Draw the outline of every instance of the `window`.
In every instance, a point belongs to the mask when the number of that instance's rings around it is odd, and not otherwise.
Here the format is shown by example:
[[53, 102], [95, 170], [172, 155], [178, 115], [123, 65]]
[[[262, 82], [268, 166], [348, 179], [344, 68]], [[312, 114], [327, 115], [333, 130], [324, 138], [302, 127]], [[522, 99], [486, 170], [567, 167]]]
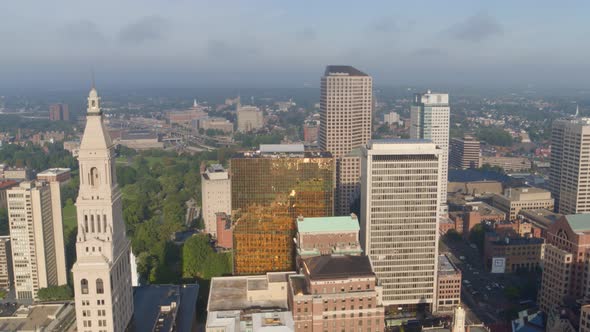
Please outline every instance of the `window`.
[[81, 293], [84, 294], [88, 294], [88, 281], [86, 279], [82, 279], [81, 282]]
[[103, 294], [104, 292], [104, 287], [102, 279], [100, 279], [100, 278], [96, 280], [96, 288], [97, 294]]
[[92, 167], [90, 171], [90, 177], [89, 181], [91, 186], [95, 186], [98, 185], [99, 181], [99, 177], [97, 168], [96, 167]]

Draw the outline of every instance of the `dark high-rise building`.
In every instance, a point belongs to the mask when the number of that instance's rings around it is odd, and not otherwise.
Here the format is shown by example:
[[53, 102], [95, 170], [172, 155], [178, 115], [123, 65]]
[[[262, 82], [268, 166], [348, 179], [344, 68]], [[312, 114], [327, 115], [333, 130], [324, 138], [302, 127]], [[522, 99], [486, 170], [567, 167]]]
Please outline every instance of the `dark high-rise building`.
[[451, 139], [450, 143], [450, 147], [449, 164], [451, 168], [462, 169], [479, 168], [480, 154], [480, 142], [474, 139], [473, 137], [468, 136], [462, 139], [460, 138], [455, 138]]
[[57, 103], [55, 104], [51, 104], [49, 108], [49, 117], [50, 121], [69, 121], [69, 106], [66, 104], [61, 103]]
[[303, 145], [262, 145], [259, 151], [240, 154], [231, 160], [232, 217], [235, 222], [233, 234], [234, 240], [234, 274], [254, 274], [272, 271], [285, 271], [293, 268], [295, 221], [299, 215], [310, 217], [332, 216], [334, 200], [334, 160], [330, 153], [305, 151]]

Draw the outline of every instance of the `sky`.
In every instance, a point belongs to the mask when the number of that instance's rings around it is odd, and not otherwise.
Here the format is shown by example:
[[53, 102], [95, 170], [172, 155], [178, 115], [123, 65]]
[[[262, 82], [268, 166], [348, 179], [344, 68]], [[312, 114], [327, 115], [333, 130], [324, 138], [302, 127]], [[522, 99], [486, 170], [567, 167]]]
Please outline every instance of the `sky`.
[[87, 85], [94, 69], [97, 84], [113, 88], [154, 87], [292, 87], [317, 86], [326, 64], [343, 64], [355, 66], [373, 76], [375, 85], [408, 86], [412, 85], [443, 86], [590, 88], [590, 22], [587, 17], [590, 1], [500, 0], [489, 1], [467, 0], [396, 1], [300, 0], [282, 1], [276, 0], [208, 1], [186, 0], [111, 0], [91, 1], [69, 0], [4, 0], [0, 6], [0, 89], [13, 88], [73, 89]]

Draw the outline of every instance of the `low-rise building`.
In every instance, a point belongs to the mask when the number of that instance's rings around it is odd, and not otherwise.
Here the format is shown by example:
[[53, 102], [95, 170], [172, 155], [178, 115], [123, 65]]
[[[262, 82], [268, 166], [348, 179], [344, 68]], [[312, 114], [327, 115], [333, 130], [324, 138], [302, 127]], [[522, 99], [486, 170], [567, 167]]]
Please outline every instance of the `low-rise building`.
[[3, 178], [6, 180], [30, 180], [30, 172], [27, 168], [9, 167], [4, 169], [3, 174]]
[[21, 332], [56, 331], [63, 331], [62, 326], [69, 326], [75, 317], [74, 313], [74, 305], [70, 303], [60, 304], [38, 304], [27, 306], [23, 305], [19, 306], [2, 304], [2, 313], [0, 316], [0, 328], [2, 331]]
[[543, 259], [545, 250], [544, 239], [540, 238], [516, 238], [502, 237], [494, 233], [489, 233], [485, 235], [484, 248], [484, 263], [487, 269], [495, 273], [512, 273], [521, 270], [533, 271], [541, 266]]
[[358, 218], [354, 213], [349, 216], [304, 218], [302, 215], [297, 218], [297, 233], [296, 237], [297, 247], [297, 254], [302, 258], [323, 255], [360, 255], [362, 251], [359, 241], [359, 234], [360, 228]]
[[520, 157], [486, 157], [480, 157], [480, 166], [487, 165], [494, 167], [501, 167], [505, 171], [523, 171], [531, 169], [531, 162], [528, 158]]
[[60, 184], [64, 184], [68, 182], [71, 178], [71, 172], [70, 168], [51, 168], [37, 174], [37, 180], [43, 180], [49, 182], [59, 182]]
[[276, 331], [294, 331], [294, 325], [292, 313], [289, 309], [288, 286], [288, 277], [295, 272], [273, 272], [265, 275], [222, 277], [212, 278], [207, 308], [206, 332], [246, 332], [267, 331], [269, 327], [280, 328]]
[[537, 209], [543, 208], [551, 210], [554, 206], [554, 201], [549, 191], [543, 189], [531, 187], [525, 187], [521, 188], [512, 188], [506, 189], [503, 195], [499, 195], [497, 194], [492, 197], [492, 205], [506, 213], [509, 220], [515, 220], [520, 210]]
[[222, 248], [229, 249], [233, 249], [233, 231], [231, 219], [226, 213], [222, 212], [218, 212], [216, 215], [216, 226], [217, 246]]
[[302, 274], [289, 276], [289, 299], [295, 326], [295, 332], [316, 331], [327, 331], [331, 332], [348, 331], [366, 331], [384, 332], [384, 309], [381, 302], [381, 289], [377, 284], [377, 280], [367, 256], [317, 256], [303, 259], [302, 264]]
[[139, 150], [157, 149], [161, 149], [164, 147], [164, 143], [161, 140], [160, 136], [156, 133], [150, 131], [142, 130], [138, 130], [134, 131], [125, 131], [121, 133], [120, 139], [116, 140], [118, 144], [120, 144], [129, 148]]
[[398, 113], [394, 112], [391, 112], [384, 114], [384, 123], [389, 124], [387, 125], [398, 124], [402, 121], [400, 121], [400, 116]]
[[552, 223], [559, 219], [564, 215], [556, 213], [547, 209], [532, 209], [530, 210], [520, 210], [518, 216], [522, 220], [531, 224], [533, 229], [533, 232], [537, 238], [536, 234], [539, 233], [540, 237], [547, 238], [547, 230]]
[[461, 300], [461, 289], [462, 273], [452, 262], [446, 255], [439, 255], [438, 262], [436, 299], [434, 305], [434, 313], [452, 313], [455, 307], [460, 306]]
[[238, 131], [243, 132], [249, 132], [260, 129], [264, 126], [263, 112], [259, 108], [255, 106], [238, 106], [237, 113]]
[[233, 133], [233, 127], [234, 127], [233, 123], [228, 120], [224, 118], [208, 117], [199, 121], [199, 127], [206, 131], [209, 130], [215, 130], [220, 131], [224, 133], [229, 134]]

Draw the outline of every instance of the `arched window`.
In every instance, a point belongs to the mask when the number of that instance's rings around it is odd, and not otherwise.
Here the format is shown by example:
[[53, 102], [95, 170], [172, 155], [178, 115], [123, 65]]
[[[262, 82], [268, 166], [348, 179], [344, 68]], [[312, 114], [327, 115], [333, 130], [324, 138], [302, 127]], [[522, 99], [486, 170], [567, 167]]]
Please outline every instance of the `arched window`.
[[95, 186], [99, 184], [99, 178], [98, 171], [96, 167], [92, 167], [90, 171], [90, 185]]
[[103, 282], [101, 278], [98, 278], [96, 281], [96, 290], [97, 294], [103, 294], [104, 292], [104, 287]]
[[82, 279], [81, 282], [81, 293], [84, 294], [88, 294], [88, 283], [87, 279]]

